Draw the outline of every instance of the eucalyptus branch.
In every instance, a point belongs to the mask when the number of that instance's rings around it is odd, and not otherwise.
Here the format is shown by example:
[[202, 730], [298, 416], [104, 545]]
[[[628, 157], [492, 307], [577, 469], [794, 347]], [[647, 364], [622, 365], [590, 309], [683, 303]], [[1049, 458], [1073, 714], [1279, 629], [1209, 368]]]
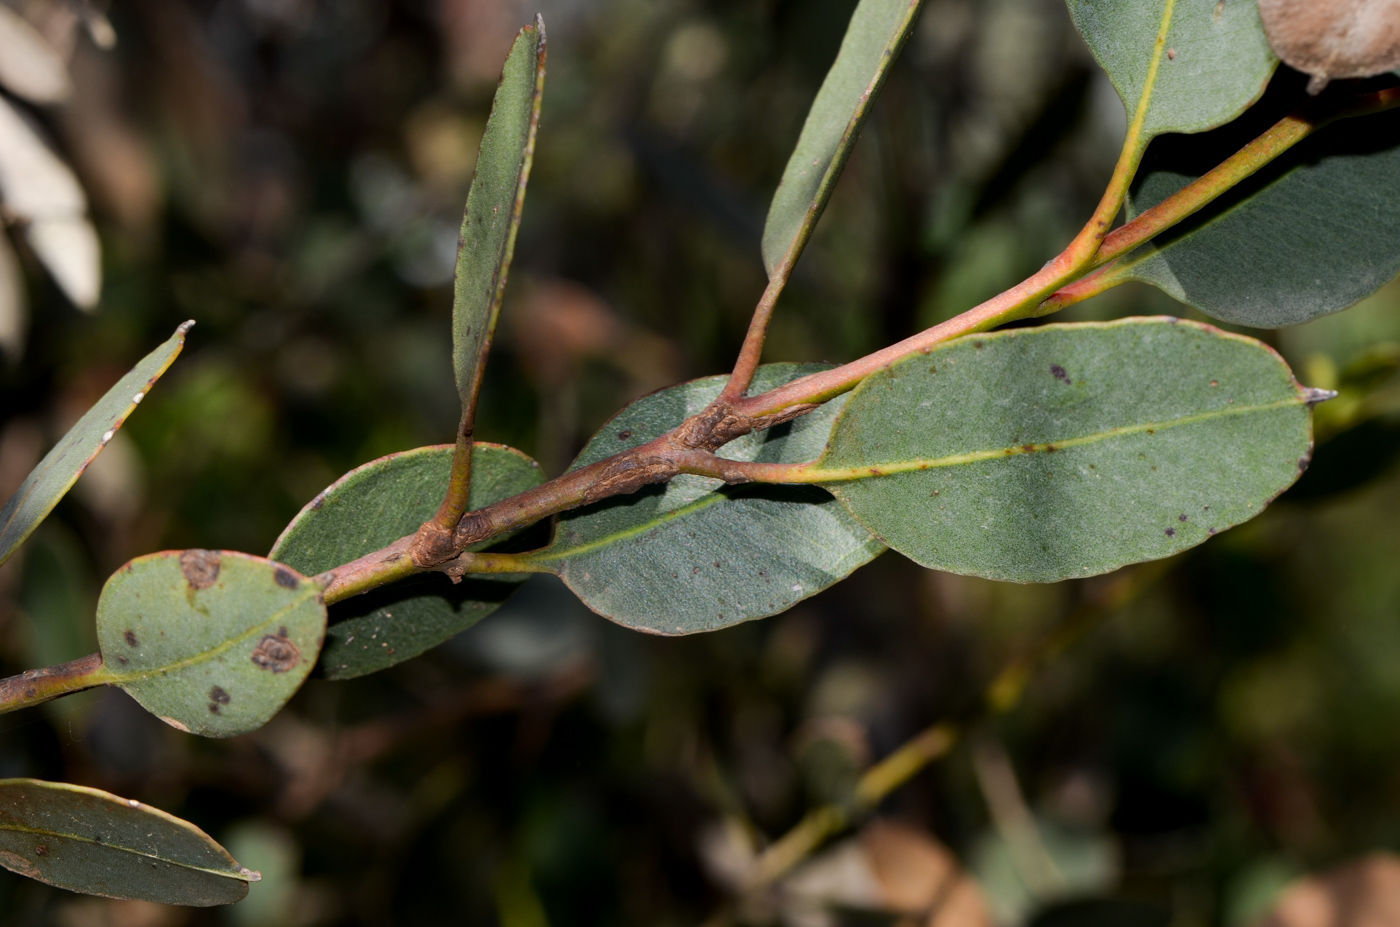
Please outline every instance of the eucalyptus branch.
[[657, 439], [606, 460], [564, 474], [533, 489], [466, 515], [458, 524], [450, 546], [434, 562], [413, 551], [414, 570], [405, 566], [398, 556], [407, 548], [395, 545], [326, 574], [328, 602], [365, 591], [420, 570], [448, 569], [456, 575], [476, 571], [455, 559], [466, 547], [580, 506], [670, 480], [683, 472], [737, 482], [811, 483], [836, 478], [806, 466], [730, 461], [713, 452], [735, 438], [803, 415], [855, 386], [877, 371], [957, 337], [981, 332], [1019, 319], [1046, 315], [1124, 281], [1096, 270], [1101, 247], [1120, 253], [1167, 229], [1199, 210], [1329, 121], [1400, 106], [1400, 87], [1341, 101], [1322, 98], [1280, 122], [1214, 170], [1106, 237], [1101, 234], [1108, 209], [1119, 210], [1132, 174], [1141, 160], [1141, 138], [1131, 130], [1108, 188], [1095, 214], [1065, 250], [1027, 280], [962, 314], [853, 362], [792, 381], [762, 394], [714, 404]]
[[[530, 573], [546, 570], [526, 554], [468, 552], [467, 548], [568, 510], [667, 481], [684, 472], [731, 482], [814, 483], [843, 479], [844, 474], [803, 464], [775, 464], [727, 460], [714, 452], [733, 439], [804, 415], [887, 366], [958, 337], [984, 331], [1017, 319], [1046, 315], [1126, 280], [1109, 261], [1193, 214], [1327, 123], [1400, 106], [1400, 87], [1340, 100], [1322, 97], [1282, 121], [1212, 171], [1108, 236], [1101, 235], [1103, 215], [1118, 208], [1142, 154], [1131, 131], [1111, 182], [1094, 215], [1063, 253], [1022, 283], [948, 321], [851, 363], [789, 382], [763, 394], [716, 403], [664, 435], [631, 450], [579, 469], [461, 517], [445, 543], [425, 552], [414, 534], [315, 577], [329, 605], [424, 571], [442, 571], [455, 579], [468, 574]], [[94, 654], [79, 661], [0, 680], [0, 714], [101, 683], [101, 660]]]

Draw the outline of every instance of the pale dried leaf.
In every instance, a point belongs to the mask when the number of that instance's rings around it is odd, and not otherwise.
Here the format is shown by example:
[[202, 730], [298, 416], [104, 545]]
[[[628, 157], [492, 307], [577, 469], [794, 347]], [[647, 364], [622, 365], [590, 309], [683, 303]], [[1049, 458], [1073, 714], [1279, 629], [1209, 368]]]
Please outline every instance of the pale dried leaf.
[[1376, 853], [1321, 874], [1300, 880], [1284, 891], [1271, 913], [1255, 927], [1400, 927], [1400, 857], [1387, 853]]
[[832, 912], [841, 909], [866, 911], [917, 919], [928, 927], [991, 927], [992, 920], [978, 884], [964, 873], [953, 854], [930, 834], [916, 827], [881, 818], [868, 824], [855, 838], [843, 841], [799, 868], [783, 884], [783, 916], [790, 927], [823, 927], [837, 923]]
[[1308, 92], [1317, 93], [1332, 79], [1368, 77], [1400, 67], [1400, 0], [1259, 0], [1260, 12], [1269, 42], [1281, 59], [1291, 66], [1312, 76]]
[[74, 174], [57, 156], [13, 106], [0, 97], [0, 200], [9, 214], [21, 219], [80, 217], [86, 211], [86, 198]]
[[35, 28], [9, 7], [0, 5], [0, 85], [19, 96], [36, 103], [54, 103], [65, 99], [72, 93], [72, 85], [64, 61]]
[[82, 310], [91, 311], [96, 308], [101, 286], [100, 246], [93, 226], [85, 217], [72, 217], [35, 219], [26, 228], [27, 238], [31, 247], [69, 299]]
[[27, 309], [23, 279], [18, 262], [4, 233], [0, 231], [0, 350], [13, 361], [22, 354], [27, 318]]

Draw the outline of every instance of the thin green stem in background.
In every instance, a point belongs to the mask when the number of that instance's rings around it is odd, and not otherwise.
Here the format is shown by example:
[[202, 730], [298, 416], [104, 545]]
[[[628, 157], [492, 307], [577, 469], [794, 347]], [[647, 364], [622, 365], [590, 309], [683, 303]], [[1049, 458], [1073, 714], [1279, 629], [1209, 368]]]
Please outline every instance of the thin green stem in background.
[[1177, 561], [1173, 559], [1146, 564], [1120, 572], [1100, 593], [1085, 603], [1023, 655], [1009, 661], [991, 681], [970, 710], [926, 728], [867, 771], [859, 778], [848, 803], [823, 805], [808, 812], [798, 824], [764, 850], [755, 861], [747, 887], [751, 892], [782, 878], [830, 838], [876, 808], [882, 800], [930, 764], [948, 755], [971, 728], [989, 715], [1005, 714], [1017, 706], [1033, 674], [1110, 616], [1159, 582]]

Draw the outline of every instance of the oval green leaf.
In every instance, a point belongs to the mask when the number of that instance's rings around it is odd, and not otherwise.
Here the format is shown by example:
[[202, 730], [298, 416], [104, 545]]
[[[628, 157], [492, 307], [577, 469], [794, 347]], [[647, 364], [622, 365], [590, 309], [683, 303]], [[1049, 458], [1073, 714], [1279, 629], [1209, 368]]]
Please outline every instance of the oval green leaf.
[[189, 906], [209, 906], [235, 903], [247, 895], [247, 882], [261, 879], [259, 873], [242, 868], [222, 847], [196, 827], [155, 808], [91, 788], [27, 779], [0, 780], [0, 867], [67, 890], [117, 899], [130, 899]]
[[1054, 325], [961, 339], [877, 372], [857, 388], [834, 426], [831, 443], [810, 477], [825, 484], [885, 543], [928, 568], [1018, 582], [1049, 582], [1107, 572], [1125, 564], [1170, 556], [1256, 514], [1299, 476], [1311, 456], [1310, 402], [1323, 397], [1299, 387], [1281, 357], [1259, 342], [1195, 323], [1158, 318], [1100, 324]]
[[99, 681], [120, 687], [150, 711], [178, 729], [210, 737], [228, 737], [255, 729], [267, 722], [303, 683], [315, 662], [324, 636], [326, 617], [320, 586], [284, 565], [252, 555], [226, 551], [187, 550], [161, 552], [137, 558], [118, 570], [106, 583], [97, 606], [97, 631], [104, 667]]
[[923, 0], [861, 0], [852, 16], [836, 58], [816, 96], [769, 209], [762, 240], [762, 251], [766, 270], [771, 278], [782, 264], [792, 265], [800, 254], [826, 204], [872, 104], [911, 29]]
[[181, 325], [170, 339], [148, 355], [120, 380], [80, 419], [42, 460], [0, 510], [0, 564], [4, 563], [52, 510], [73, 485], [87, 466], [102, 450], [182, 349], [185, 335], [195, 322], [189, 321]]
[[[529, 558], [555, 572], [594, 611], [633, 629], [669, 635], [708, 631], [780, 612], [840, 580], [884, 549], [825, 492], [814, 487], [758, 485], [727, 487], [721, 481], [683, 474], [668, 483], [566, 513], [560, 519], [554, 544]], [[719, 393], [728, 378], [719, 375], [690, 382], [646, 396], [624, 409], [588, 443], [573, 466], [582, 467], [657, 438], [707, 406]], [[721, 457], [789, 464], [810, 461], [819, 454], [845, 397], [839, 397], [814, 412], [763, 433], [747, 435], [723, 447]], [[825, 368], [817, 365], [774, 364], [758, 368], [753, 389], [760, 392]]]
[[[431, 446], [391, 455], [352, 470], [308, 504], [277, 540], [269, 556], [309, 575], [318, 574], [379, 549], [412, 532], [435, 513], [451, 474], [453, 446]], [[469, 628], [496, 609], [519, 583], [503, 578], [470, 577], [455, 585], [441, 573], [416, 576], [334, 605], [320, 664], [326, 678], [346, 679], [381, 670], [418, 655]], [[540, 465], [522, 453], [501, 445], [476, 443], [473, 452], [469, 506], [475, 510], [538, 485], [544, 480]]]
[[[1112, 273], [1148, 282], [1217, 319], [1267, 329], [1296, 324], [1355, 305], [1400, 273], [1400, 192], [1400, 109], [1327, 125], [1201, 211], [1121, 260]], [[1131, 215], [1153, 207], [1202, 174], [1268, 127], [1270, 114], [1259, 113], [1187, 145], [1174, 139], [1159, 139], [1148, 152], [1128, 203]]]
[[[1166, 132], [1198, 133], [1233, 120], [1260, 97], [1278, 62], [1267, 41], [1256, 3], [1251, 0], [1216, 2], [1204, 0], [1068, 0], [1069, 11], [1079, 32], [1120, 95], [1131, 121], [1155, 61], [1156, 69], [1142, 131], [1144, 139]], [[1165, 21], [1166, 38], [1159, 52], [1155, 43]]]
[[461, 227], [455, 273], [453, 322], [454, 370], [465, 416], [470, 417], [501, 304], [518, 229], [532, 160], [543, 86], [546, 42], [543, 22], [538, 16], [534, 25], [521, 29], [506, 61], [482, 139]]

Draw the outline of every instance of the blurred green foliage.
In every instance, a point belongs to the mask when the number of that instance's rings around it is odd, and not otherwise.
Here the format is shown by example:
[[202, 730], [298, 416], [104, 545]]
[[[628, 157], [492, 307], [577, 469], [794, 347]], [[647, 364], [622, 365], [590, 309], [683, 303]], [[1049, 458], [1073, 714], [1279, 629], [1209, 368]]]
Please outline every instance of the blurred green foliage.
[[[35, 540], [0, 572], [0, 671], [13, 673], [91, 650], [91, 608], [102, 577], [136, 554], [187, 545], [264, 553], [297, 510], [341, 473], [384, 453], [450, 440], [458, 411], [450, 363], [450, 279], [459, 217], [497, 72], [514, 30], [536, 10], [511, 0], [139, 0], [114, 6], [115, 50], [73, 40], [74, 101], [39, 113], [87, 187], [103, 239], [105, 285], [99, 314], [80, 316], [21, 247], [33, 318], [24, 357], [0, 370], [0, 490], [7, 492], [82, 409], [183, 319], [197, 318], [186, 352]], [[1018, 587], [926, 572], [891, 554], [783, 616], [689, 639], [640, 637], [588, 613], [557, 583], [535, 579], [496, 615], [436, 651], [382, 674], [341, 684], [315, 680], [263, 731], [227, 742], [179, 735], [112, 690], [0, 718], [0, 774], [80, 782], [139, 799], [194, 821], [268, 878], [233, 910], [191, 911], [86, 899], [0, 873], [0, 916], [6, 925], [699, 924], [726, 898], [721, 864], [701, 835], [720, 817], [773, 837], [918, 730], [977, 693], [1001, 664], [1098, 592], [1101, 581]], [[1287, 877], [1400, 841], [1400, 569], [1400, 471], [1400, 290], [1393, 285], [1351, 312], [1264, 336], [1310, 384], [1342, 391], [1320, 410], [1314, 469], [1262, 517], [1189, 553], [1034, 680], [1021, 707], [978, 733], [1013, 770], [1046, 850], [1089, 857], [1093, 878], [1040, 894], [1005, 852], [977, 750], [962, 748], [891, 797], [882, 810], [932, 832], [979, 875], [997, 910], [1056, 924], [1092, 922], [1046, 906], [1084, 891], [1115, 900], [1138, 923], [1237, 924], [1262, 909]], [[765, 279], [758, 249], [764, 209], [854, 3], [849, 0], [538, 0], [550, 28], [549, 74], [535, 168], [476, 436], [522, 448], [556, 474], [607, 417], [638, 394], [728, 367]], [[1117, 152], [1124, 114], [1056, 0], [930, 0], [779, 308], [768, 359], [845, 361], [964, 309], [1039, 268], [1091, 212]], [[1131, 284], [1066, 313], [1075, 319], [1185, 312], [1154, 290]]]

